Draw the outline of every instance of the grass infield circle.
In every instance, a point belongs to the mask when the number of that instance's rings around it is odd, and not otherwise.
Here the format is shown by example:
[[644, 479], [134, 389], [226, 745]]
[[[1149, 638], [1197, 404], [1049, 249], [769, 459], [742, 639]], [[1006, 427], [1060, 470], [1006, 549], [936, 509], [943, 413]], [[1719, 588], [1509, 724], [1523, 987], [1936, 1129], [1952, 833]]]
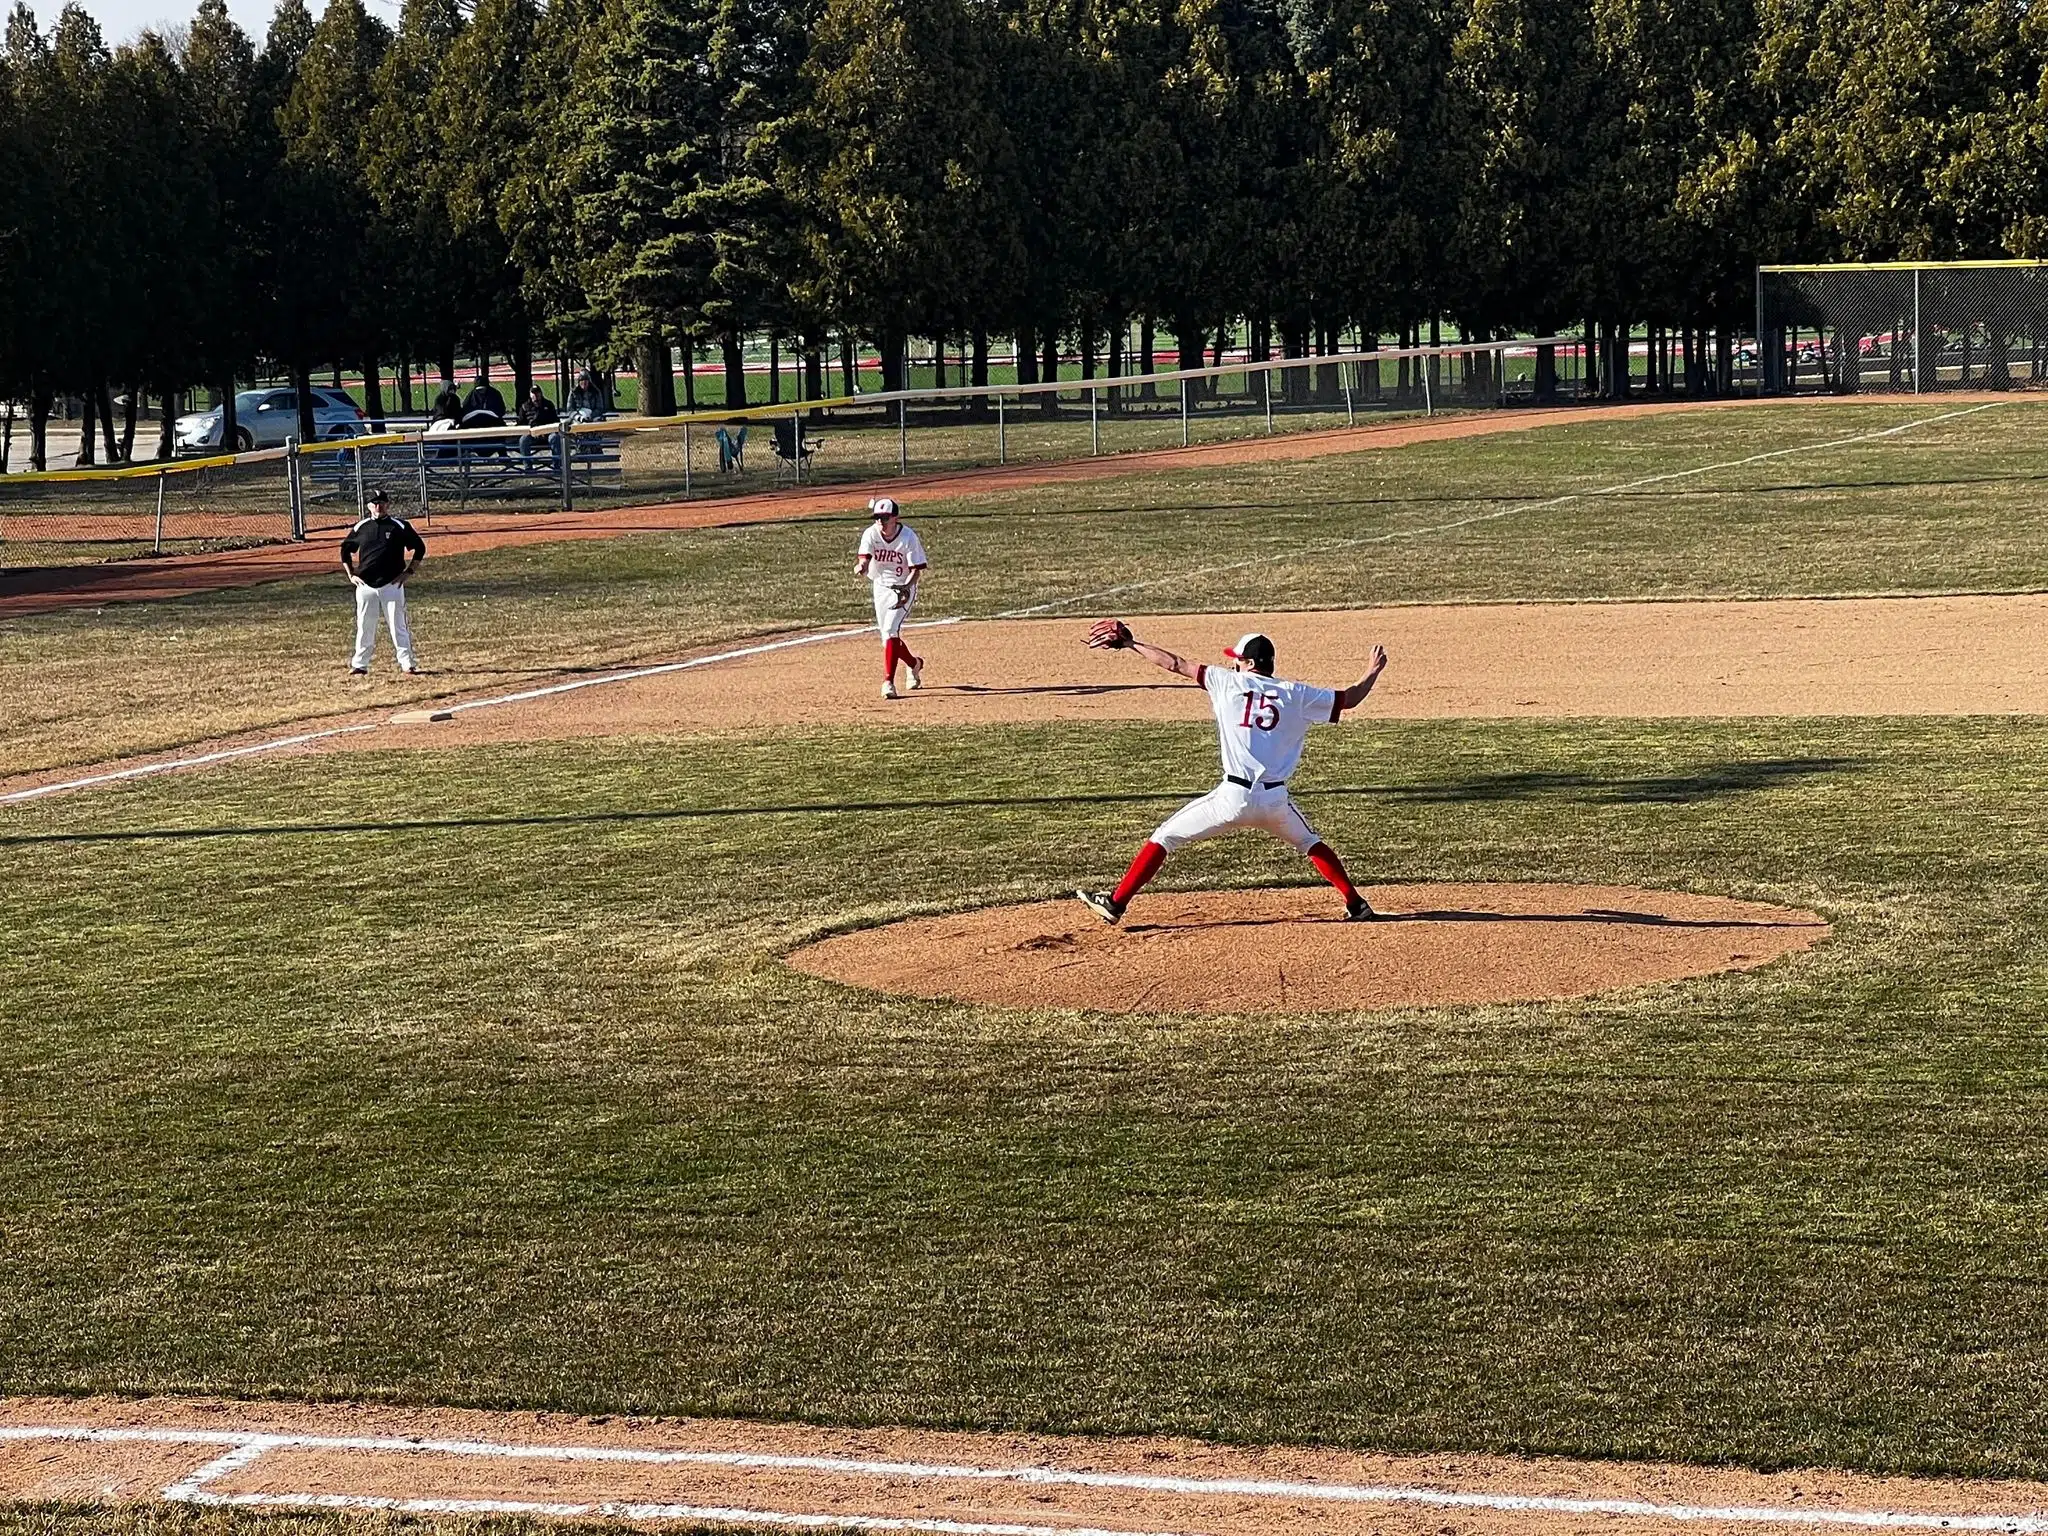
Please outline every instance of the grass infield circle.
[[1110, 928], [1075, 900], [1011, 905], [902, 921], [832, 937], [794, 951], [788, 962], [805, 973], [877, 991], [1008, 1007], [1156, 1013], [1306, 1013], [1563, 999], [1759, 966], [1819, 943], [1831, 929], [1818, 914], [1770, 904], [1642, 888], [1526, 883], [1387, 885], [1366, 890], [1381, 918], [1347, 924], [1335, 893], [1321, 887], [1161, 893], [1137, 897], [1119, 926]]

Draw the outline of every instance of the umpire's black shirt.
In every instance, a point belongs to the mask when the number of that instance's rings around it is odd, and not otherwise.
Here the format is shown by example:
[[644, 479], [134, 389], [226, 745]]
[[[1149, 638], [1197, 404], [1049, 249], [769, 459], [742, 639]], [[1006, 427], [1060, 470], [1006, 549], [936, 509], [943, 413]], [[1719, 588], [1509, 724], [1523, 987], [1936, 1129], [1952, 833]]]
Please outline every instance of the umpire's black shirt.
[[360, 521], [343, 540], [341, 550], [343, 560], [351, 562], [359, 578], [370, 587], [382, 587], [394, 581], [404, 570], [408, 553], [423, 559], [427, 550], [423, 540], [406, 521], [386, 514]]

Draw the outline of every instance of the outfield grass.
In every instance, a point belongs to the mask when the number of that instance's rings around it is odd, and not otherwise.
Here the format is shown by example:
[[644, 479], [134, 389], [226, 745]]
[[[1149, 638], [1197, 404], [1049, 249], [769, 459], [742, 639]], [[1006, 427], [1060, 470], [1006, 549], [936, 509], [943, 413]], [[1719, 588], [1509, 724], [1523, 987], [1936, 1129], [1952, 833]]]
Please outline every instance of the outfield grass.
[[[0, 1252], [0, 1378], [9, 1390], [192, 1390], [1105, 1431], [2044, 1475], [2048, 1465], [2048, 1307], [2040, 1245], [2048, 1140], [2038, 1022], [2044, 1003], [2048, 745], [2038, 721], [1375, 724], [1319, 735], [1300, 788], [1318, 827], [1374, 877], [1637, 882], [1808, 904], [1838, 924], [1828, 945], [1770, 969], [1557, 1005], [1222, 1019], [1017, 1013], [863, 994], [789, 972], [775, 957], [810, 934], [893, 915], [1045, 895], [1111, 874], [1172, 799], [1214, 778], [1211, 733], [1172, 725], [827, 733], [305, 759], [19, 808], [0, 831]], [[1178, 886], [1304, 879], [1279, 846], [1241, 840], [1188, 852], [1167, 873]]]
[[[925, 612], [995, 614], [1143, 581], [1138, 591], [1069, 606], [1078, 615], [1107, 602], [1135, 611], [1296, 608], [1439, 600], [2031, 589], [2048, 586], [2048, 534], [2035, 503], [2048, 467], [2048, 410], [2021, 401], [1900, 435], [1549, 506], [1552, 498], [1884, 429], [1956, 407], [1921, 405], [1792, 406], [1678, 414], [1278, 464], [1130, 476], [909, 506], [934, 558]], [[438, 693], [524, 681], [543, 671], [635, 661], [806, 625], [864, 621], [866, 598], [847, 572], [862, 517], [847, 517], [529, 548], [432, 561], [413, 591], [415, 626], [430, 675], [413, 683], [382, 672], [366, 690], [342, 678], [354, 615], [338, 577], [158, 604], [0, 621], [0, 773], [64, 766], [317, 717], [362, 703], [398, 705]]]

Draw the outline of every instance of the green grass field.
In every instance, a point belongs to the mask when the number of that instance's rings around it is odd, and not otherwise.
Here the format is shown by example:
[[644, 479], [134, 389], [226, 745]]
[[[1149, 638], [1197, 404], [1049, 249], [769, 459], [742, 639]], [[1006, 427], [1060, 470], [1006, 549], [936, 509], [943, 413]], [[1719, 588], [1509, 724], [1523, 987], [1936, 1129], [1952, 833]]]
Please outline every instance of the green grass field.
[[[1374, 723], [1318, 737], [1298, 787], [1319, 828], [1371, 879], [1560, 879], [1670, 886], [1811, 905], [1837, 924], [1828, 945], [1769, 969], [1562, 1004], [1230, 1019], [1005, 1012], [857, 993], [787, 971], [777, 957], [808, 936], [904, 914], [1044, 896], [1112, 874], [1160, 813], [1213, 778], [1213, 736], [1201, 727], [1121, 725], [659, 738], [277, 761], [11, 808], [0, 822], [0, 1248], [0, 1382], [10, 1391], [193, 1390], [938, 1425], [1175, 1432], [1234, 1439], [2048, 1475], [2048, 1272], [2043, 1265], [2048, 734], [2037, 719]], [[2034, 488], [2048, 468], [2048, 416], [2022, 405], [1873, 441], [1541, 509], [1544, 500], [1933, 415], [1911, 404], [1702, 413], [1277, 466], [1092, 484], [914, 509], [935, 555], [934, 611], [989, 613], [1122, 582], [1158, 580], [1131, 609], [1292, 608], [1377, 601], [2031, 588], [2048, 584]], [[850, 519], [512, 551], [430, 566], [414, 618], [444, 688], [858, 615], [840, 566], [858, 523]], [[312, 585], [0, 625], [13, 768], [195, 735], [194, 704], [249, 725], [336, 708], [346, 603]], [[1286, 849], [1240, 840], [1189, 851], [1163, 877], [1179, 888], [1307, 879]]]

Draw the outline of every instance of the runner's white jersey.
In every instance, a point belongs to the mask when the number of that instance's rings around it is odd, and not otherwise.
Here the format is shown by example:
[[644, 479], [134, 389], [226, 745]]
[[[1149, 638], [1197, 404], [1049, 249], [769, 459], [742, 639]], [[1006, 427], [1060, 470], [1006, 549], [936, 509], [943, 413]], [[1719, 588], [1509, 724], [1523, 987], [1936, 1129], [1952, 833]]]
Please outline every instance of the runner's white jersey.
[[1213, 666], [1204, 666], [1200, 680], [1209, 695], [1218, 728], [1225, 777], [1249, 780], [1255, 785], [1285, 781], [1293, 774], [1302, 754], [1309, 727], [1333, 722], [1338, 715], [1337, 694], [1331, 689]]
[[879, 523], [871, 523], [863, 533], [856, 552], [869, 560], [868, 577], [876, 585], [900, 585], [908, 581], [914, 568], [927, 564], [926, 552], [916, 532], [906, 524], [899, 523], [895, 540], [884, 540]]

